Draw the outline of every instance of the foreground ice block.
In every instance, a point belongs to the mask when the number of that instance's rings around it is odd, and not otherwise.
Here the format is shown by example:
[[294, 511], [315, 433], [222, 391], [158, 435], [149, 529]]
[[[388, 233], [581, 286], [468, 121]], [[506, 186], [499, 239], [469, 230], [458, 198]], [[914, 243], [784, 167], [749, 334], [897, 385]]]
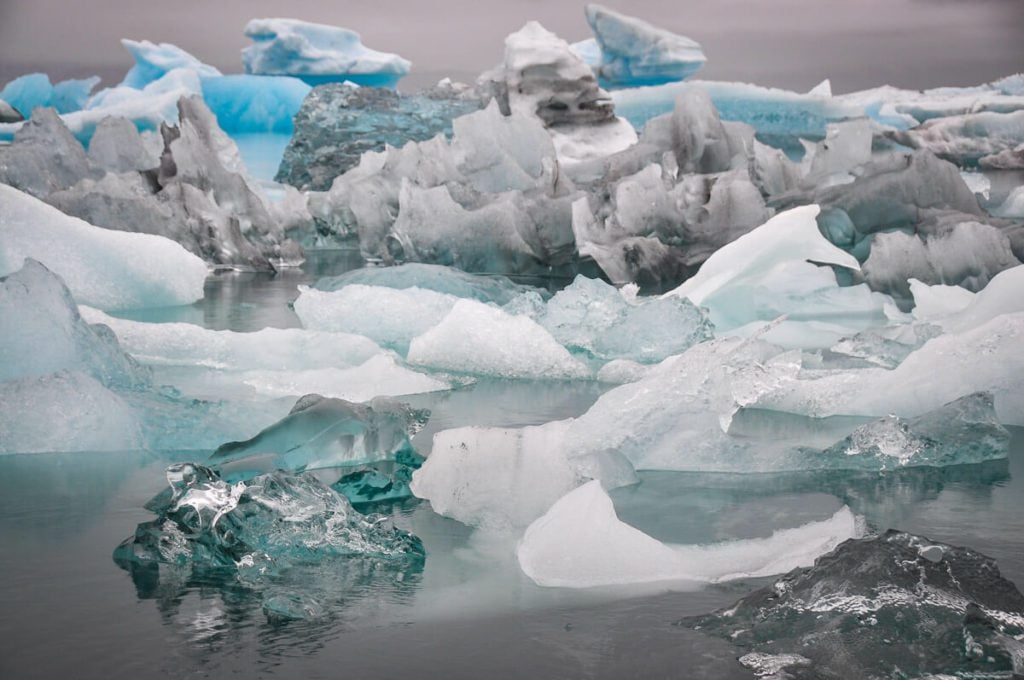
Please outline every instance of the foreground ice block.
[[61, 279], [35, 260], [27, 259], [21, 269], [0, 279], [0, 382], [25, 376], [44, 375], [60, 370], [80, 371], [90, 375], [105, 385], [129, 388], [145, 384], [149, 374], [121, 350], [117, 340], [107, 327], [88, 324], [80, 315], [70, 292]]
[[124, 400], [91, 376], [81, 372], [62, 370], [51, 374], [25, 377], [0, 383], [0, 454], [75, 451], [120, 451], [141, 449], [145, 445], [140, 422], [135, 412]]
[[590, 65], [601, 80], [612, 86], [627, 87], [657, 84], [685, 79], [700, 69], [706, 61], [702, 48], [697, 42], [652, 25], [642, 20], [624, 15], [598, 4], [588, 4], [585, 9], [586, 17], [595, 35], [594, 39], [574, 44], [573, 48]]
[[19, 269], [27, 256], [36, 259], [64, 280], [77, 302], [106, 310], [189, 304], [202, 298], [207, 265], [173, 241], [160, 236], [122, 232], [99, 228], [67, 215], [24, 193], [4, 185], [0, 186], [0, 276]]
[[243, 62], [247, 73], [261, 75], [294, 75], [313, 85], [326, 82], [350, 80], [361, 85], [394, 86], [400, 78], [409, 72], [412, 63], [395, 54], [376, 51], [364, 46], [358, 33], [341, 27], [306, 22], [294, 19], [271, 18], [250, 20], [245, 29], [245, 35], [255, 43], [243, 50]]
[[768, 538], [746, 540], [702, 546], [676, 546], [665, 544], [619, 520], [611, 500], [596, 479], [572, 491], [560, 499], [541, 517], [528, 527], [517, 549], [518, 561], [525, 574], [540, 586], [581, 588], [667, 581], [681, 581], [695, 584], [772, 575], [811, 565], [816, 558], [862, 532], [854, 515], [845, 506], [829, 519], [775, 532]]
[[728, 608], [707, 615], [688, 617], [676, 623], [729, 641], [746, 652], [800, 664], [794, 677], [886, 677], [896, 667], [908, 677], [969, 677], [983, 675], [1010, 675], [1020, 671], [1020, 636], [1024, 631], [1024, 596], [1013, 583], [1002, 577], [994, 560], [972, 550], [893, 530], [881, 535], [845, 542], [806, 569], [798, 570], [746, 596]]
[[388, 399], [376, 399], [366, 404], [359, 404], [309, 393], [297, 401], [289, 414], [283, 419], [246, 441], [228, 443], [219, 447], [210, 458], [210, 464], [246, 467], [247, 462], [263, 465], [262, 457], [271, 456], [274, 460], [268, 469], [280, 468], [295, 471], [328, 467], [357, 465], [416, 455], [409, 438], [423, 426], [430, 412], [412, 409], [405, 405]]
[[494, 307], [472, 300], [458, 300], [440, 322], [411, 341], [407, 358], [410, 364], [457, 372], [506, 378], [560, 379], [587, 378], [591, 374], [586, 366], [576, 359], [543, 328], [530, 318], [520, 315], [514, 316]]
[[317, 563], [330, 558], [363, 556], [389, 561], [423, 562], [425, 555], [420, 539], [394, 527], [382, 517], [361, 515], [345, 498], [311, 476], [278, 471], [258, 476], [246, 482], [228, 484], [210, 469], [194, 463], [178, 463], [166, 469], [170, 489], [150, 501], [147, 507], [158, 515], [158, 519], [140, 524], [134, 534], [115, 549], [114, 560], [128, 569], [131, 565], [191, 565], [193, 569], [222, 568], [271, 576], [295, 565]]

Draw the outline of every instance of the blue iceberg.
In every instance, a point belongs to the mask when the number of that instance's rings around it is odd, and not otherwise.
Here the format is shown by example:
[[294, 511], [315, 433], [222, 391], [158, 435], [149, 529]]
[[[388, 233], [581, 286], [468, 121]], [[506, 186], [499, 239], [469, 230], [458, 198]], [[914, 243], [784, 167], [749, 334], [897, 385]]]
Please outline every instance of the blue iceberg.
[[136, 89], [142, 89], [147, 85], [162, 78], [175, 69], [184, 68], [192, 70], [201, 76], [216, 76], [221, 75], [219, 70], [202, 62], [196, 57], [175, 45], [167, 43], [155, 44], [147, 40], [139, 41], [123, 39], [122, 44], [131, 55], [135, 63], [119, 85]]
[[290, 19], [252, 19], [245, 29], [245, 35], [255, 43], [243, 50], [243, 61], [246, 73], [260, 75], [289, 75], [297, 77], [312, 85], [349, 80], [360, 85], [392, 87], [410, 70], [411, 62], [395, 54], [380, 52], [364, 46], [358, 33], [345, 28]]
[[687, 78], [700, 69], [706, 61], [702, 48], [697, 42], [596, 4], [589, 4], [585, 9], [587, 19], [595, 35], [593, 39], [574, 44], [573, 49], [593, 69], [603, 85], [611, 87], [627, 87], [662, 84]]

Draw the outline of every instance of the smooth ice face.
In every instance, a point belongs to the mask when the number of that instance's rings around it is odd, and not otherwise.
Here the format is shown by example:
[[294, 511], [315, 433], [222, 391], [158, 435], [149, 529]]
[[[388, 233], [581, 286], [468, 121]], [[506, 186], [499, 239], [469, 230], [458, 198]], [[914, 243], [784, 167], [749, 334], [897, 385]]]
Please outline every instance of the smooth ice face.
[[60, 370], [80, 371], [88, 374], [107, 386], [132, 387], [144, 384], [148, 379], [148, 373], [121, 350], [117, 340], [105, 326], [90, 325], [80, 316], [70, 292], [59, 278], [38, 262], [28, 259], [20, 270], [0, 279], [0, 382], [26, 376], [43, 375]]
[[407, 358], [410, 364], [463, 373], [509, 378], [560, 379], [587, 378], [591, 374], [586, 366], [576, 359], [543, 328], [527, 316], [513, 316], [499, 309], [471, 300], [459, 300], [439, 323], [411, 341]]
[[652, 85], [685, 79], [700, 69], [707, 60], [698, 42], [652, 25], [642, 20], [624, 15], [597, 4], [588, 4], [585, 9], [586, 17], [596, 39], [573, 45], [573, 49], [590, 65], [601, 80], [618, 87]]
[[993, 214], [1000, 217], [1004, 217], [1010, 219], [1024, 219], [1024, 187], [1016, 187], [999, 206], [993, 209]]
[[518, 284], [503, 276], [490, 276], [476, 275], [439, 265], [416, 263], [408, 263], [400, 265], [387, 267], [363, 267], [337, 276], [319, 279], [313, 288], [327, 292], [336, 291], [353, 284], [405, 290], [415, 288], [501, 306], [507, 304], [520, 295], [535, 291], [541, 295], [541, 290], [522, 284]]
[[[1012, 638], [1024, 631], [1024, 596], [1011, 582], [1001, 577], [995, 561], [970, 549], [951, 546], [903, 532], [889, 531], [883, 535], [848, 541], [815, 562], [813, 567], [791, 573], [715, 613], [683, 619], [677, 623], [732, 642], [742, 649], [767, 654], [798, 652], [809, 660], [807, 672], [816, 677], [882, 677], [897, 667], [909, 677], [941, 675], [968, 677], [972, 675], [1018, 671], [1019, 643]], [[840, 644], [847, 653], [840, 658], [834, 652]], [[900, 644], [892, 645], [893, 636], [899, 636]]]
[[253, 76], [241, 74], [232, 74], [221, 76], [201, 78], [201, 93], [206, 104], [216, 116], [219, 127], [232, 134], [261, 132], [291, 134], [293, 130], [293, 120], [311, 89], [308, 84], [297, 78], [278, 76]]
[[599, 280], [580, 275], [570, 286], [556, 293], [535, 318], [553, 337], [570, 350], [586, 352], [601, 359], [630, 359], [645, 363], [656, 362], [684, 351], [693, 345], [713, 337], [713, 327], [701, 310], [684, 298], [629, 298], [621, 291]]
[[235, 468], [269, 455], [275, 460], [269, 469], [279, 468], [295, 471], [328, 467], [357, 465], [393, 459], [401, 455], [415, 455], [409, 438], [423, 426], [430, 412], [412, 409], [404, 404], [386, 399], [375, 399], [365, 405], [311, 394], [300, 398], [286, 417], [246, 441], [226, 443], [218, 448], [210, 458], [210, 463], [216, 465], [231, 464]]
[[829, 459], [844, 467], [862, 467], [870, 469], [891, 469], [897, 467], [971, 464], [1006, 457], [1011, 434], [999, 423], [994, 409], [993, 396], [985, 391], [963, 397], [936, 410], [915, 418], [905, 419], [890, 415], [858, 428], [847, 437], [821, 453], [826, 466], [830, 465]]
[[916, 320], [926, 321], [945, 316], [962, 310], [972, 303], [977, 294], [961, 287], [941, 284], [931, 285], [912, 278], [907, 281], [914, 301], [913, 315]]
[[559, 498], [585, 480], [565, 456], [562, 441], [570, 421], [556, 421], [542, 425], [517, 429], [469, 427], [441, 431], [434, 436], [431, 452], [423, 466], [413, 474], [411, 489], [417, 497], [429, 500], [433, 511], [472, 526], [494, 531], [524, 528], [541, 515]]
[[120, 451], [141, 449], [145, 445], [140, 423], [133, 409], [120, 397], [89, 375], [76, 371], [61, 370], [55, 373], [25, 377], [0, 383], [0, 454], [75, 451]]
[[619, 520], [611, 500], [596, 479], [572, 491], [557, 501], [547, 512], [528, 527], [517, 549], [518, 561], [525, 574], [540, 586], [580, 588], [666, 581], [704, 583], [772, 575], [812, 564], [817, 557], [830, 551], [843, 541], [862, 533], [854, 516], [846, 506], [829, 519], [792, 529], [776, 531], [771, 537], [702, 546], [677, 546], [665, 544]]
[[417, 537], [393, 527], [382, 517], [360, 515], [345, 498], [311, 476], [280, 471], [258, 476], [248, 481], [229, 484], [208, 468], [190, 462], [171, 465], [166, 472], [170, 488], [147, 504], [159, 518], [139, 525], [134, 536], [125, 540], [114, 552], [115, 561], [127, 569], [134, 565], [190, 565], [195, 569], [215, 567], [239, 570], [239, 575], [252, 571], [269, 576], [295, 565], [317, 563], [324, 559], [362, 556], [388, 561], [423, 562], [423, 545]]
[[246, 26], [245, 35], [255, 43], [242, 51], [246, 73], [262, 75], [295, 75], [314, 83], [345, 80], [347, 76], [358, 82], [360, 76], [377, 76], [358, 83], [364, 85], [392, 86], [411, 69], [411, 62], [395, 54], [376, 51], [363, 45], [357, 32], [344, 28], [289, 19], [253, 19]]
[[114, 231], [93, 226], [63, 213], [16, 189], [0, 184], [0, 274], [8, 274], [20, 268], [25, 258], [30, 257], [40, 262], [63, 279], [78, 302], [106, 310], [133, 309], [147, 307], [189, 304], [203, 297], [203, 287], [207, 272], [206, 264], [171, 240], [159, 236]]
[[135, 63], [125, 76], [120, 85], [140, 90], [175, 69], [182, 68], [193, 70], [200, 76], [217, 76], [222, 75], [219, 70], [202, 62], [194, 56], [177, 46], [167, 43], [156, 44], [146, 40], [138, 41], [123, 38], [121, 43], [132, 57]]
[[294, 303], [295, 310], [306, 329], [322, 331], [353, 333], [367, 337], [383, 346], [405, 353], [412, 339], [430, 329], [445, 317], [459, 299], [453, 295], [417, 288], [398, 289], [352, 283], [330, 292], [299, 286], [300, 296]]
[[853, 256], [830, 243], [821, 233], [817, 224], [818, 206], [813, 205], [792, 209], [777, 215], [761, 226], [719, 249], [705, 261], [699, 272], [664, 297], [685, 297], [695, 304], [708, 308], [712, 322], [719, 333], [731, 331], [744, 335], [761, 330], [762, 323], [786, 316], [785, 320], [769, 331], [767, 337], [781, 344], [800, 347], [829, 346], [841, 337], [888, 321], [887, 309], [896, 309], [890, 297], [870, 291], [865, 285], [840, 287], [831, 269], [810, 263], [829, 264], [859, 272], [860, 266]]

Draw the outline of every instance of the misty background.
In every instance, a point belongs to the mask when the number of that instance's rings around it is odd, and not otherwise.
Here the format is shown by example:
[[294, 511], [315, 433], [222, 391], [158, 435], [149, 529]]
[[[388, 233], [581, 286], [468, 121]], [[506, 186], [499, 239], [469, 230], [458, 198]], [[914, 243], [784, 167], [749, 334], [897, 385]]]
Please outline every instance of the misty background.
[[[405, 90], [432, 83], [444, 75], [467, 82], [502, 59], [504, 37], [532, 18], [570, 42], [592, 36], [583, 14], [584, 3], [553, 0], [187, 0], [147, 2], [136, 0], [0, 0], [0, 84], [26, 72], [43, 71], [55, 79], [101, 75], [105, 85], [117, 83], [132, 63], [118, 41], [122, 37], [174, 43], [227, 73], [242, 72], [240, 50], [249, 43], [241, 31], [250, 18], [283, 16], [343, 26], [358, 31], [369, 48], [398, 53], [413, 61], [413, 73], [399, 85]], [[628, 0], [604, 4], [701, 42], [709, 61], [696, 78], [743, 81], [806, 91], [828, 76], [836, 93], [886, 84], [912, 88], [977, 84], [1024, 70], [1024, 0]]]

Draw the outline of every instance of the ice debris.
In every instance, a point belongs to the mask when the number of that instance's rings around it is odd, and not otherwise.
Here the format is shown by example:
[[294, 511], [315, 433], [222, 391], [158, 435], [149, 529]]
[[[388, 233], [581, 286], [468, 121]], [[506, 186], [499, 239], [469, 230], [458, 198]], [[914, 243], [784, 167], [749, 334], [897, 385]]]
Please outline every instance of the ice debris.
[[20, 268], [25, 258], [31, 257], [61, 276], [78, 302], [107, 310], [116, 310], [187, 304], [202, 298], [208, 266], [175, 242], [160, 236], [102, 229], [70, 216], [14, 188], [0, 184], [0, 275], [8, 274]]
[[591, 67], [602, 82], [615, 87], [630, 87], [658, 84], [685, 79], [700, 69], [706, 61], [702, 48], [697, 42], [597, 4], [587, 4], [584, 13], [596, 38], [571, 45], [573, 49]]
[[994, 560], [969, 549], [935, 542], [923, 537], [892, 530], [882, 535], [846, 541], [808, 568], [796, 570], [716, 613], [682, 619], [677, 624], [730, 640], [741, 649], [765, 655], [798, 654], [811, 662], [790, 668], [793, 677], [887, 677], [895, 673], [916, 677], [1012, 674], [1022, 672], [1020, 635], [1024, 632], [1024, 595], [1002, 576]]
[[243, 50], [243, 61], [246, 73], [261, 75], [290, 75], [300, 78], [313, 85], [329, 82], [349, 80], [359, 85], [394, 86], [400, 78], [409, 72], [411, 62], [395, 54], [381, 52], [364, 47], [357, 32], [344, 28], [289, 19], [253, 19], [246, 25], [245, 34], [254, 43]]
[[744, 540], [701, 546], [686, 546], [665, 544], [619, 520], [611, 500], [597, 480], [583, 485], [562, 497], [542, 516], [528, 527], [517, 549], [518, 561], [525, 574], [540, 586], [578, 588], [669, 581], [697, 584], [772, 575], [812, 564], [817, 557], [830, 551], [843, 541], [863, 533], [856, 518], [845, 506], [828, 519], [774, 532], [769, 538]]

